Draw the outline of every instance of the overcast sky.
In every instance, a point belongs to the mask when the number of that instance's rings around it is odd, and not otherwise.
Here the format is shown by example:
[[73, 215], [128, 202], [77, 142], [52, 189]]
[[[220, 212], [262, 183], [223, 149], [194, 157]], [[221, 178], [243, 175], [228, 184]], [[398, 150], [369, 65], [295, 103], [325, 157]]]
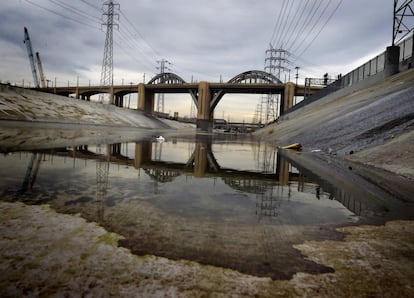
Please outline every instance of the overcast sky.
[[[120, 7], [116, 12], [120, 18], [115, 19], [120, 28], [114, 30], [114, 84], [137, 82], [147, 81], [157, 73], [157, 60], [165, 59], [171, 62], [167, 66], [185, 80], [227, 81], [241, 72], [256, 69], [263, 70], [265, 65], [265, 51], [272, 45], [289, 51], [287, 68], [292, 69], [290, 80], [294, 81], [295, 66], [299, 67], [299, 82], [303, 81], [305, 77], [321, 77], [327, 72], [333, 77], [340, 73], [344, 74], [385, 50], [392, 40], [392, 0], [241, 0], [118, 0]], [[105, 39], [105, 30], [103, 12], [106, 7], [103, 0], [12, 0], [3, 2], [0, 11], [0, 80], [14, 82], [33, 82], [24, 41], [23, 28], [28, 27], [34, 51], [40, 53], [46, 78], [61, 85], [69, 83], [75, 86], [78, 76], [80, 84], [99, 84]], [[215, 116], [251, 122], [259, 96], [227, 95], [217, 107]], [[165, 101], [165, 112], [178, 111], [182, 116], [190, 113], [190, 95], [167, 95]], [[281, 79], [288, 79], [288, 72]]]

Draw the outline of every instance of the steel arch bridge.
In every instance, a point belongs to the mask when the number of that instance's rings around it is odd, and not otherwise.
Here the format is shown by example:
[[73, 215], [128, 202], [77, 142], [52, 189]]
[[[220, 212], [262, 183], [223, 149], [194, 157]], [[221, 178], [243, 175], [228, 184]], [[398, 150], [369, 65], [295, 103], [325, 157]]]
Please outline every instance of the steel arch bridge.
[[[289, 108], [293, 106], [293, 99], [295, 95], [303, 96], [305, 92], [304, 86], [294, 84], [290, 82], [284, 84], [272, 74], [259, 70], [251, 70], [240, 73], [226, 82], [187, 82], [181, 77], [174, 73], [162, 73], [155, 76], [146, 84], [143, 83], [137, 84], [106, 86], [77, 86], [38, 88], [36, 90], [68, 96], [73, 93], [76, 98], [89, 101], [91, 96], [100, 93], [109, 93], [110, 103], [119, 106], [123, 106], [123, 97], [128, 94], [133, 93], [138, 93], [138, 109], [148, 113], [154, 113], [154, 93], [185, 93], [190, 94], [197, 108], [197, 124], [199, 128], [209, 130], [212, 125], [214, 110], [225, 94], [281, 94], [282, 100], [281, 99], [280, 115]], [[315, 88], [311, 90], [312, 94], [321, 88]]]

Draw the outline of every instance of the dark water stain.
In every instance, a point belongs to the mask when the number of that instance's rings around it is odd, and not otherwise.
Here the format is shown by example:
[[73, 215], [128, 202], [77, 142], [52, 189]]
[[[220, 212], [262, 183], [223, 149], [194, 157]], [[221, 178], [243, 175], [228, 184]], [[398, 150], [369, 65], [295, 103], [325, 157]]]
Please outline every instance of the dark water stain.
[[84, 196], [80, 197], [74, 200], [70, 200], [65, 202], [64, 205], [66, 206], [78, 204], [87, 203], [92, 201], [95, 199], [92, 197], [91, 197]]

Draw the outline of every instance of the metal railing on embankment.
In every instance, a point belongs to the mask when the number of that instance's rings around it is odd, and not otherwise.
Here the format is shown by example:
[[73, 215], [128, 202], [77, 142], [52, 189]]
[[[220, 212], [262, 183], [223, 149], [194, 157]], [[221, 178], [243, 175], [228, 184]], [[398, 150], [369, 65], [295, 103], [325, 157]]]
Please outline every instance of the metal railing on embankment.
[[[295, 105], [284, 113], [285, 115], [322, 98], [332, 93], [344, 88], [358, 85], [363, 82], [371, 83], [385, 79], [383, 74], [385, 67], [385, 51], [355, 69], [343, 76], [339, 76], [337, 80], [328, 85], [327, 87], [308, 97]], [[409, 69], [414, 67], [413, 54], [414, 49], [413, 40], [413, 34], [396, 45], [400, 47], [399, 66], [399, 72]]]

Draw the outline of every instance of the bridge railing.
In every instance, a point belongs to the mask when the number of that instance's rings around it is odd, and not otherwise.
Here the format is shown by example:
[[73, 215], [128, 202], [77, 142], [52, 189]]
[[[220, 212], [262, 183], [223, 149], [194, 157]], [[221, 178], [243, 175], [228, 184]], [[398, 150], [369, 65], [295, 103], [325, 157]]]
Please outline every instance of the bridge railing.
[[[339, 75], [337, 80], [328, 85], [327, 87], [308, 97], [291, 108], [285, 114], [291, 112], [319, 99], [343, 88], [353, 86], [360, 82], [373, 78], [378, 75], [381, 75], [385, 68], [385, 51], [343, 76]], [[400, 58], [399, 71], [403, 71], [413, 67], [413, 35], [412, 35], [395, 45], [400, 46]]]

